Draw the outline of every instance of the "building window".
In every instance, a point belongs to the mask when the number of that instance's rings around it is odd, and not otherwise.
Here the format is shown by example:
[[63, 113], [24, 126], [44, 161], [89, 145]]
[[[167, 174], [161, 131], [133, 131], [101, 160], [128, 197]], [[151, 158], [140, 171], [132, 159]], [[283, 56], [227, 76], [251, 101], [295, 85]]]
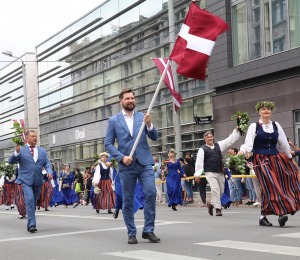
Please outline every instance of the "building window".
[[[284, 51], [290, 48], [300, 47], [300, 32], [299, 34], [300, 20], [299, 16], [300, 10], [300, 1], [294, 0], [251, 0], [253, 1], [244, 0], [242, 1], [232, 1], [232, 18], [233, 40], [233, 64], [236, 65], [242, 64], [258, 58], [264, 57]], [[289, 22], [287, 19], [289, 16]]]

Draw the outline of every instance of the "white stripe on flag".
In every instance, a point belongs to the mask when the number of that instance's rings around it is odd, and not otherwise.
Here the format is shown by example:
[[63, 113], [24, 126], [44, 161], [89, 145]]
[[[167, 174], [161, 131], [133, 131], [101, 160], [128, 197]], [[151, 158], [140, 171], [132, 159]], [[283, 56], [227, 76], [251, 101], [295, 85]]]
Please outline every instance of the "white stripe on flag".
[[215, 42], [207, 39], [190, 34], [189, 33], [190, 28], [188, 25], [184, 24], [183, 24], [179, 33], [179, 36], [186, 40], [187, 42], [187, 46], [186, 48], [205, 54], [209, 56], [211, 55]]

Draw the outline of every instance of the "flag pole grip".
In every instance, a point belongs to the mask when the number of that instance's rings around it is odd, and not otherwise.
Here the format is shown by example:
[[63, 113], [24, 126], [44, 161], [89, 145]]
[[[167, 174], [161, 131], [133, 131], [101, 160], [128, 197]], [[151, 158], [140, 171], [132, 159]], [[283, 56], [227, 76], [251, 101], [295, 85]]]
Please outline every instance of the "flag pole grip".
[[[153, 106], [158, 94], [164, 79], [168, 70], [168, 68], [170, 65], [170, 59], [169, 59], [162, 74], [159, 82], [157, 87], [150, 104], [148, 110], [147, 109], [147, 114], [150, 114]], [[131, 151], [129, 157], [132, 158], [135, 151], [138, 143], [140, 139], [140, 138], [145, 126], [145, 123], [144, 120], [138, 134]]]

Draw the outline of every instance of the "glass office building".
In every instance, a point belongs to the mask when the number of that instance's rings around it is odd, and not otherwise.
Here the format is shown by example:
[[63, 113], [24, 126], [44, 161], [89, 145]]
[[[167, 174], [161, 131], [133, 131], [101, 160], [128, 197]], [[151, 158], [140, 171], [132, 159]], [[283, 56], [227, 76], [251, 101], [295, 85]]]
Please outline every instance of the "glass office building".
[[11, 63], [0, 69], [0, 161], [5, 160], [11, 155], [15, 148], [15, 146], [10, 139], [14, 136], [13, 120], [22, 121], [28, 129], [38, 130], [38, 86], [36, 77], [37, 73], [36, 57], [34, 53], [26, 53], [18, 59], [13, 58]]
[[[93, 161], [93, 155], [104, 151], [104, 138], [106, 133], [108, 118], [120, 111], [118, 96], [121, 90], [128, 87], [133, 89], [136, 95], [137, 110], [146, 112], [160, 78], [159, 72], [151, 58], [156, 57], [168, 57], [170, 52], [168, 5], [166, 0], [150, 0], [145, 1], [127, 0], [111, 0], [104, 3], [36, 47], [36, 52], [38, 63], [39, 103], [41, 145], [46, 148], [52, 161], [58, 166], [66, 162], [71, 163], [73, 167], [80, 167], [89, 166]], [[212, 96], [213, 92], [204, 81], [195, 80], [178, 76], [178, 89], [184, 100], [180, 110], [182, 150], [196, 152], [203, 141], [202, 137], [204, 132], [212, 129], [212, 124], [196, 124], [194, 117], [212, 116]], [[168, 149], [175, 146], [175, 142], [172, 98], [165, 85], [160, 92], [151, 113], [154, 124], [159, 132], [159, 139], [155, 142], [150, 142], [152, 154], [165, 157]], [[182, 1], [176, 0], [174, 4], [175, 18], [175, 27], [171, 28], [177, 36], [191, 1]], [[200, 5], [204, 6], [204, 0]]]
[[[231, 30], [227, 32], [226, 37], [214, 50], [215, 55], [211, 57], [209, 69], [209, 86], [216, 91], [213, 97], [214, 131], [216, 138], [225, 138], [234, 126], [230, 118], [235, 112], [240, 111], [248, 112], [251, 124], [259, 119], [254, 105], [259, 101], [268, 100], [276, 102], [276, 109], [273, 113], [272, 120], [280, 122], [286, 134], [292, 142], [300, 146], [300, 122], [299, 118], [300, 110], [299, 100], [300, 96], [300, 91], [299, 87], [300, 81], [300, 1], [296, 0], [233, 0], [218, 2], [211, 3], [208, 9], [211, 13], [216, 13], [220, 16], [225, 17], [230, 26]], [[243, 137], [236, 146], [243, 142]]]

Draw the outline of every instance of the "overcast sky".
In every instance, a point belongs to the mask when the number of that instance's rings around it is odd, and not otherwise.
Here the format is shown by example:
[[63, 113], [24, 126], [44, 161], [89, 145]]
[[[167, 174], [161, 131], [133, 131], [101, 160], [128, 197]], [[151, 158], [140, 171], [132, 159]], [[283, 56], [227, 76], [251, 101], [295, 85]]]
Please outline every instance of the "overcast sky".
[[14, 59], [2, 54], [3, 51], [11, 51], [14, 56], [18, 57], [22, 55], [26, 52], [34, 52], [36, 46], [90, 11], [105, 1], [106, 0], [0, 0], [0, 68], [6, 65]]

